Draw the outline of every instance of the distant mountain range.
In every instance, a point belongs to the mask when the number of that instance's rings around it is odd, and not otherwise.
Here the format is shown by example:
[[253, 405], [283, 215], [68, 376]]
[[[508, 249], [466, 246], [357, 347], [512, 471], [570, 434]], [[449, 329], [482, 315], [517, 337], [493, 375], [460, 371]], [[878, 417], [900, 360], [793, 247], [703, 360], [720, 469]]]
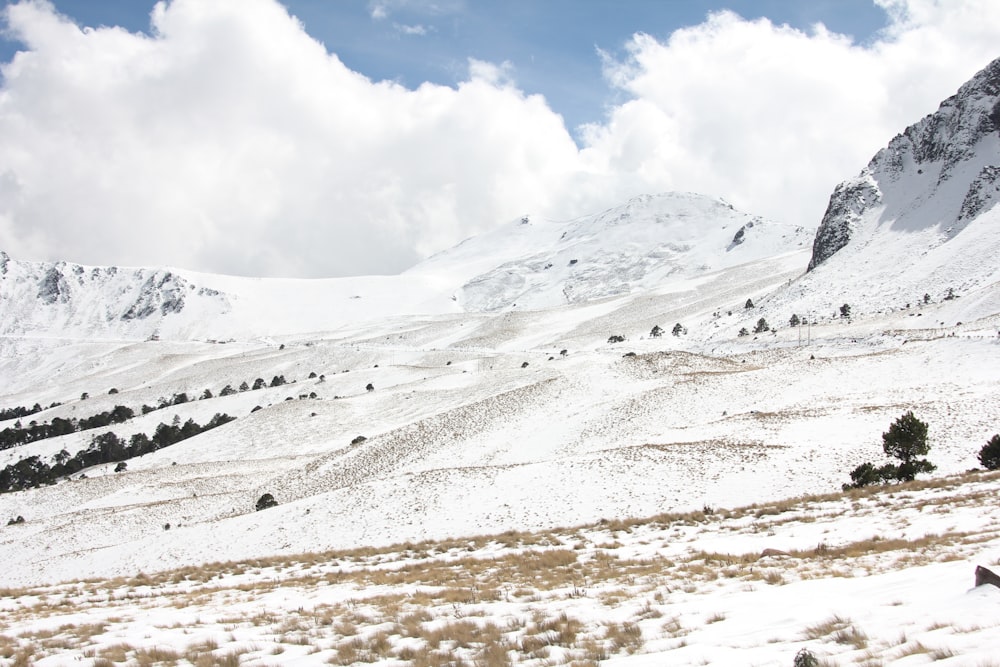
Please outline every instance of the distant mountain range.
[[1000, 63], [997, 59], [931, 114], [893, 139], [858, 176], [837, 186], [815, 235], [810, 224], [786, 225], [740, 212], [721, 200], [685, 192], [640, 196], [607, 211], [569, 221], [542, 220], [528, 215], [439, 254], [398, 276], [316, 280], [245, 279], [170, 269], [134, 269], [17, 261], [0, 252], [0, 300], [4, 305], [0, 335], [144, 338], [241, 338], [335, 328], [363, 320], [398, 315], [545, 309], [655, 289], [735, 266], [813, 248], [802, 278], [764, 300], [761, 306], [802, 311], [827, 311], [832, 303], [848, 299], [860, 305], [855, 312], [901, 308], [921, 297], [972, 296], [978, 313], [1000, 310], [996, 286], [1000, 277], [1000, 208]]

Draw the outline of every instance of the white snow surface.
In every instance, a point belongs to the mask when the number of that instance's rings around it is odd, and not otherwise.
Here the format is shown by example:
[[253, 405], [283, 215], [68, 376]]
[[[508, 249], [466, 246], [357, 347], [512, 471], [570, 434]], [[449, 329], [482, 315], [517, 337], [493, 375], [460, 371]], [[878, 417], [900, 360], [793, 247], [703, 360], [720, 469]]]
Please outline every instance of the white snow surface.
[[[3, 259], [3, 334], [0, 338], [0, 407], [59, 404], [21, 421], [85, 417], [125, 404], [140, 415], [122, 424], [0, 450], [0, 466], [85, 449], [95, 434], [151, 434], [159, 423], [231, 414], [236, 421], [129, 462], [123, 473], [107, 463], [42, 488], [0, 495], [0, 518], [23, 516], [24, 523], [0, 527], [1, 587], [45, 586], [94, 578], [129, 577], [214, 562], [563, 526], [767, 502], [802, 494], [836, 491], [859, 462], [882, 462], [881, 434], [908, 409], [930, 424], [931, 458], [941, 476], [974, 469], [978, 450], [995, 431], [1000, 404], [1000, 290], [987, 270], [946, 301], [925, 282], [990, 246], [994, 225], [988, 211], [965, 228], [967, 257], [955, 242], [909, 271], [889, 272], [877, 290], [853, 272], [834, 270], [860, 260], [844, 254], [803, 276], [810, 253], [800, 231], [739, 214], [723, 203], [689, 194], [639, 198], [614, 211], [571, 222], [518, 221], [484, 240], [474, 239], [399, 276], [312, 281], [261, 280], [160, 271], [61, 266], [42, 305], [39, 284], [53, 268]], [[701, 628], [687, 640], [643, 621], [644, 650], [611, 655], [611, 664], [789, 664], [806, 628], [834, 615], [849, 618], [879, 643], [883, 664], [922, 664], [927, 654], [893, 654], [898, 631], [981, 662], [1000, 651], [994, 630], [1000, 591], [970, 590], [972, 566], [998, 562], [997, 536], [985, 535], [909, 568], [875, 556], [843, 579], [789, 573], [786, 587], [721, 581], [714, 593], [657, 603], [662, 613]], [[786, 551], [877, 536], [948, 534], [989, 522], [999, 483], [984, 477], [980, 499], [942, 516], [931, 511], [849, 513], [842, 505], [757, 536], [751, 527], [709, 523], [692, 534], [606, 535], [589, 544], [614, 539], [637, 554], [748, 553], [773, 544]], [[205, 602], [185, 611], [138, 611], [116, 631], [132, 643], [163, 643], [179, 648], [228, 624], [209, 620], [253, 609], [284, 610], [377, 593], [349, 588], [301, 589], [289, 584], [263, 601]], [[581, 603], [535, 601], [540, 613], [629, 620], [584, 598]], [[252, 664], [323, 664], [331, 655], [283, 649]], [[901, 262], [914, 237], [903, 231], [878, 237], [886, 261]], [[221, 396], [222, 388], [278, 375], [289, 384]], [[207, 391], [213, 396], [141, 414], [140, 409], [182, 392], [195, 399]], [[818, 653], [860, 661], [864, 651], [829, 641]], [[187, 641], [160, 630], [173, 624], [202, 628]], [[255, 501], [272, 493], [278, 506], [256, 513]], [[13, 615], [17, 628], [32, 632], [31, 619]], [[247, 631], [245, 647], [271, 641]], [[793, 312], [810, 324], [788, 327]], [[843, 302], [852, 304], [851, 318], [837, 313]], [[896, 303], [915, 291], [910, 308]]]

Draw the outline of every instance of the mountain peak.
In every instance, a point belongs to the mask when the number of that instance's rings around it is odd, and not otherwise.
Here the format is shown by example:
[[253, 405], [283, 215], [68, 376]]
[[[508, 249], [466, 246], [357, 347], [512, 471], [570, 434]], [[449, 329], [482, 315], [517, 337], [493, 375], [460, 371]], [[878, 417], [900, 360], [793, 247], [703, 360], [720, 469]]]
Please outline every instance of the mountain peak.
[[908, 127], [877, 153], [858, 176], [838, 185], [831, 197], [815, 239], [808, 271], [813, 270], [849, 245], [864, 246], [878, 230], [926, 232], [930, 235], [920, 240], [933, 247], [953, 239], [974, 220], [991, 209], [998, 199], [1000, 164], [1000, 59], [996, 59], [961, 87], [957, 93], [942, 102], [937, 111]]

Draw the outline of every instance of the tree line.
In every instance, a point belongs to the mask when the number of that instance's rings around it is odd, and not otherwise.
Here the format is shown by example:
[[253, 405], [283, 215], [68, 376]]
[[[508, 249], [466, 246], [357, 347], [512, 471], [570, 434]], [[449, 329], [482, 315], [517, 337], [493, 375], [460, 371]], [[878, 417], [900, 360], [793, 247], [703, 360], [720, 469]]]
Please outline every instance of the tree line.
[[94, 429], [122, 423], [135, 416], [134, 411], [126, 406], [117, 405], [110, 410], [80, 420], [55, 417], [48, 423], [38, 423], [32, 422], [26, 427], [21, 427], [18, 421], [13, 428], [8, 427], [0, 431], [0, 450], [5, 450], [17, 446], [40, 440], [69, 434], [74, 432]]
[[177, 417], [172, 424], [159, 423], [152, 436], [141, 433], [135, 434], [127, 441], [110, 431], [94, 436], [88, 448], [71, 456], [65, 448], [54, 456], [50, 465], [37, 456], [27, 457], [0, 470], [0, 493], [17, 491], [55, 483], [57, 479], [68, 476], [91, 466], [122, 461], [156, 451], [234, 420], [230, 415], [216, 413], [205, 425], [200, 425], [189, 419], [182, 424]]

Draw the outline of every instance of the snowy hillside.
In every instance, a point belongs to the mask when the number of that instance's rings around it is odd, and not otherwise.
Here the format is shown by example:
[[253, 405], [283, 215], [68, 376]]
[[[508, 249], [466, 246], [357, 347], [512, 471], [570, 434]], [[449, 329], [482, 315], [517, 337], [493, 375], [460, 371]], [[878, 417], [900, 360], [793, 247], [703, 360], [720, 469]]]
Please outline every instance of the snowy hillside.
[[809, 274], [784, 296], [785, 303], [802, 311], [821, 308], [814, 294], [835, 292], [859, 312], [915, 308], [926, 293], [934, 302], [953, 296], [968, 300], [965, 306], [951, 308], [948, 320], [960, 320], [1000, 309], [1000, 265], [996, 261], [1000, 248], [1000, 156], [1000, 58], [989, 65], [939, 106], [937, 111], [909, 127], [881, 150], [858, 176], [837, 186], [815, 239]]
[[[981, 659], [994, 647], [995, 593], [970, 592], [972, 565], [998, 563], [997, 538], [984, 509], [996, 505], [998, 476], [970, 474], [980, 449], [998, 430], [1000, 371], [999, 209], [993, 205], [998, 147], [996, 62], [929, 117], [892, 141], [858, 178], [838, 188], [810, 253], [809, 230], [761, 220], [708, 197], [676, 193], [639, 197], [606, 212], [566, 222], [526, 216], [394, 276], [322, 280], [260, 280], [186, 272], [21, 262], [0, 256], [0, 587], [45, 586], [10, 593], [0, 605], [0, 620], [16, 637], [0, 634], [0, 664], [65, 664], [51, 642], [73, 622], [95, 630], [61, 645], [84, 664], [179, 662], [214, 664], [229, 650], [248, 654], [247, 664], [351, 664], [365, 659], [434, 665], [433, 642], [478, 664], [549, 664], [559, 660], [629, 664], [785, 664], [807, 639], [819, 654], [862, 664], [963, 664], [956, 651]], [[839, 495], [850, 471], [864, 461], [883, 462], [882, 433], [906, 410], [927, 422], [935, 477], [931, 486]], [[427, 638], [450, 612], [507, 628], [507, 661], [491, 662], [458, 639]], [[438, 586], [412, 574], [442, 569], [471, 596], [415, 602]], [[578, 638], [531, 648], [532, 636], [556, 637], [562, 612], [579, 618]], [[330, 613], [280, 630], [270, 620], [321, 607]], [[533, 548], [560, 552], [524, 576], [511, 569], [543, 558]], [[787, 549], [795, 558], [778, 563], [757, 556], [765, 548]], [[389, 615], [403, 608], [421, 617], [407, 630]], [[833, 494], [811, 504], [781, 500], [812, 493]], [[141, 599], [136, 613], [121, 608], [122, 600]], [[543, 582], [555, 570], [566, 576], [558, 585]], [[236, 558], [257, 564], [206, 566]], [[588, 569], [613, 560], [626, 568]], [[190, 633], [202, 649], [181, 646]]]
[[776, 223], [743, 213], [717, 199], [689, 193], [667, 193], [637, 197], [623, 205], [594, 215], [568, 221], [537, 220], [529, 216], [467, 241], [454, 249], [426, 261], [408, 273], [415, 276], [449, 274], [463, 281], [457, 300], [466, 311], [489, 312], [512, 308], [535, 310], [646, 290], [733, 266], [800, 250], [808, 245], [813, 235], [812, 229]]
[[733, 266], [807, 248], [812, 231], [785, 226], [735, 211], [730, 205], [699, 195], [675, 193], [641, 197], [600, 214], [568, 222], [536, 221], [528, 217], [472, 239], [399, 275], [315, 280], [252, 279], [177, 271], [19, 262], [0, 254], [0, 301], [5, 307], [0, 334], [81, 338], [243, 340], [259, 337], [329, 330], [375, 319], [405, 315], [492, 311], [513, 307], [535, 310], [649, 289]]

